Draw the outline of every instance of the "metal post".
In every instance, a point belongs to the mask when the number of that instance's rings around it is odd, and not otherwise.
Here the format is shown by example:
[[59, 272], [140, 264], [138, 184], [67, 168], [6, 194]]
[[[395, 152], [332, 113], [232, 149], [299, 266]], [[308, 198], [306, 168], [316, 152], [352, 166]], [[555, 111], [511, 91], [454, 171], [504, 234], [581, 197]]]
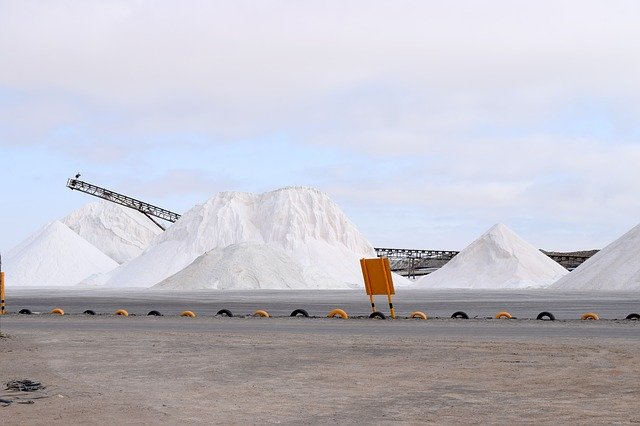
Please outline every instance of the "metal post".
[[0, 315], [4, 315], [5, 313], [5, 273], [0, 271]]
[[2, 258], [0, 253], [0, 315], [4, 315], [5, 313], [5, 288], [4, 273], [2, 270]]

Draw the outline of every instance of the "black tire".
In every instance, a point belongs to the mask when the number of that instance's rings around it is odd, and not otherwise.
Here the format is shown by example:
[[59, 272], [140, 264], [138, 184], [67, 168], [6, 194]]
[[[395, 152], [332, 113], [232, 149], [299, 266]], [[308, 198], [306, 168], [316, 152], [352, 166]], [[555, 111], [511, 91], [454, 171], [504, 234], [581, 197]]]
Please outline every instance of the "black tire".
[[625, 319], [630, 320], [640, 320], [640, 314], [636, 313], [632, 313], [628, 315], [627, 315]]
[[148, 316], [162, 316], [164, 315], [160, 313], [160, 312], [156, 310], [154, 310], [150, 311], [147, 315]]
[[17, 313], [21, 314], [30, 315], [32, 314], [32, 311], [28, 309], [24, 308], [26, 309], [22, 309]]
[[215, 314], [218, 315], [222, 316], [233, 317], [234, 316], [232, 312], [229, 310], [225, 309], [221, 309]]
[[451, 316], [451, 318], [458, 319], [469, 319], [469, 316], [463, 311], [455, 311]]
[[308, 318], [309, 316], [308, 312], [306, 310], [302, 309], [296, 309], [289, 315], [292, 317], [296, 317], [299, 315], [304, 316], [302, 317]]
[[375, 311], [369, 315], [369, 319], [370, 318], [374, 319], [372, 318], [386, 319], [386, 315], [384, 313], [377, 311]]
[[552, 321], [555, 321], [555, 316], [551, 313], [547, 311], [542, 311], [544, 312], [540, 312], [536, 318], [536, 320], [544, 320], [545, 317]]
[[88, 309], [90, 310], [85, 310], [83, 313], [87, 315], [96, 315], [95, 311]]

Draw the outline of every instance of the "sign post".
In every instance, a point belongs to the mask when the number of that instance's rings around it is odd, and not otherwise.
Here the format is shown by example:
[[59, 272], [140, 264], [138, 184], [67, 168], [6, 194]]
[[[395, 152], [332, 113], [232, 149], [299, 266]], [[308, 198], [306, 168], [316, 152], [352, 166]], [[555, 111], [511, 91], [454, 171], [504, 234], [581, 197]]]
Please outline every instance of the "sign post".
[[369, 296], [373, 313], [376, 311], [375, 306], [374, 295], [387, 295], [391, 317], [395, 320], [395, 312], [392, 301], [392, 297], [395, 293], [388, 258], [375, 258], [373, 259], [362, 259], [360, 260], [366, 291]]
[[5, 313], [5, 286], [4, 273], [2, 270], [2, 259], [0, 254], [0, 315], [4, 315]]

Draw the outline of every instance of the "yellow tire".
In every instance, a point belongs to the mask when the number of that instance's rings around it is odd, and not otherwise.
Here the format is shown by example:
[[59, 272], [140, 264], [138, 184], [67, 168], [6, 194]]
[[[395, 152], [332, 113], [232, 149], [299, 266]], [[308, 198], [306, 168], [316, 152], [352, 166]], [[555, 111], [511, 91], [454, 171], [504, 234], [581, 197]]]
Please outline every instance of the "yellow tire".
[[196, 317], [196, 314], [192, 311], [186, 310], [188, 311], [184, 311], [179, 315], [182, 317]]
[[126, 310], [122, 309], [118, 309], [120, 310], [115, 311], [114, 315], [128, 317], [129, 315], [129, 314]]
[[269, 318], [270, 316], [266, 311], [262, 310], [258, 310], [254, 312], [253, 316], [260, 317]]
[[328, 318], [332, 318], [337, 316], [344, 319], [348, 319], [349, 317], [347, 313], [344, 310], [340, 309], [335, 309], [331, 311], [330, 311], [327, 316]]
[[511, 314], [505, 311], [503, 311], [498, 313], [497, 313], [495, 317], [497, 319], [501, 319], [505, 318], [507, 319], [511, 319], [513, 318]]
[[414, 311], [408, 316], [411, 318], [418, 318], [423, 320], [427, 320], [428, 318], [426, 314], [420, 311]]
[[61, 316], [65, 314], [63, 310], [60, 308], [55, 308], [49, 313], [54, 314], [61, 315]]
[[584, 313], [581, 317], [581, 320], [599, 320], [599, 316], [595, 313], [591, 312], [586, 312], [588, 313]]

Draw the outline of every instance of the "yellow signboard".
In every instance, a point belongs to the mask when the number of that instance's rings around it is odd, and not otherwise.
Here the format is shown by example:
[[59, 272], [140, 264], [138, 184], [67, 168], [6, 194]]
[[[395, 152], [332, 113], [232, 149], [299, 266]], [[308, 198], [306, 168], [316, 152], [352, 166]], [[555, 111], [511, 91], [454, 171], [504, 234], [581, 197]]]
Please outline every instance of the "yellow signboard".
[[364, 279], [365, 287], [368, 295], [395, 295], [391, 274], [389, 262], [387, 258], [376, 258], [374, 259], [360, 259]]
[[388, 295], [390, 311], [392, 318], [395, 318], [395, 313], [392, 302], [392, 297], [395, 293], [391, 273], [389, 262], [387, 258], [375, 258], [373, 259], [362, 259], [360, 260], [364, 281], [366, 291], [369, 296], [371, 303], [372, 311], [376, 313], [375, 308], [374, 295]]

